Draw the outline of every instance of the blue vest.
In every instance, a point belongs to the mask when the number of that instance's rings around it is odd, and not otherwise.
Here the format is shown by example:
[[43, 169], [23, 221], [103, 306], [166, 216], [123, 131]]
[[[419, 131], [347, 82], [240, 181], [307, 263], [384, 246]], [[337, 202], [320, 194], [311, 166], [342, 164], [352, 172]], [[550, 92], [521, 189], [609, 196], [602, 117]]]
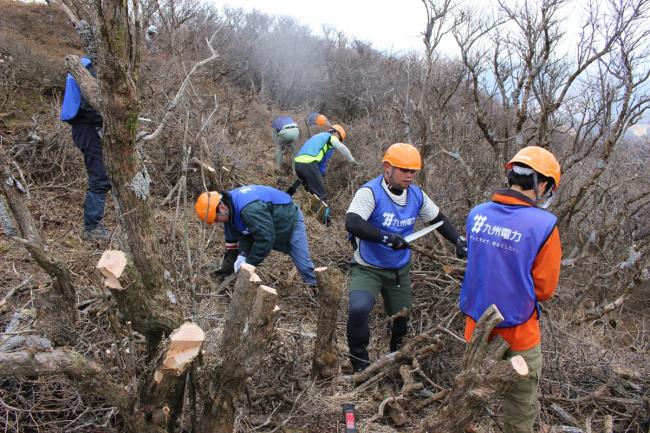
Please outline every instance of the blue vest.
[[284, 127], [291, 124], [296, 125], [295, 121], [290, 117], [288, 116], [282, 116], [275, 118], [272, 123], [272, 128], [274, 128], [278, 133]]
[[531, 206], [506, 205], [488, 201], [472, 209], [467, 218], [466, 227], [468, 250], [467, 266], [460, 294], [460, 307], [463, 312], [477, 321], [490, 304], [496, 304], [505, 319], [496, 327], [501, 328], [512, 327], [526, 322], [534, 313], [538, 306], [534, 289], [532, 270], [535, 259], [555, 226], [557, 219], [552, 213]]
[[258, 200], [276, 205], [282, 205], [291, 203], [292, 199], [289, 195], [272, 187], [259, 185], [250, 185], [231, 190], [229, 193], [232, 203], [232, 226], [238, 232], [245, 235], [249, 234], [249, 230], [242, 220], [241, 215], [242, 210], [249, 204]]
[[[80, 107], [82, 96], [81, 91], [77, 83], [72, 74], [68, 73], [66, 77], [65, 91], [60, 116], [60, 120], [65, 121], [70, 121], [76, 117]], [[86, 69], [91, 66], [91, 60], [87, 57], [82, 57], [81, 62]]]
[[[418, 186], [410, 185], [407, 191], [407, 202], [405, 206], [401, 206], [395, 203], [381, 186], [383, 176], [380, 176], [361, 186], [371, 188], [375, 201], [375, 208], [368, 219], [369, 223], [383, 232], [397, 233], [403, 236], [413, 233], [416, 220], [420, 212], [423, 202], [423, 192]], [[380, 243], [360, 240], [359, 251], [361, 258], [368, 264], [385, 269], [399, 269], [409, 263], [411, 253], [410, 249], [396, 250]]]
[[[313, 136], [303, 144], [303, 145], [296, 155], [296, 162], [318, 162], [321, 175], [325, 175], [328, 162], [332, 155], [334, 148], [330, 143], [331, 133], [327, 132], [323, 132]], [[306, 156], [301, 159], [300, 156]]]

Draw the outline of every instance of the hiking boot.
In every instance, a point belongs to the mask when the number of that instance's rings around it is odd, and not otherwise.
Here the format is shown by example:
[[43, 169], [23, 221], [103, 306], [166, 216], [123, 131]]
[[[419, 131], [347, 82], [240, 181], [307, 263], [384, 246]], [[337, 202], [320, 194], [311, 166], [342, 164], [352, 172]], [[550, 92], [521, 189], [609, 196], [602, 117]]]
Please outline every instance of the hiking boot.
[[365, 348], [356, 350], [350, 352], [350, 360], [352, 365], [353, 373], [360, 372], [364, 370], [370, 365], [369, 356], [367, 350]]
[[85, 230], [82, 235], [83, 240], [96, 241], [107, 241], [111, 238], [111, 233], [105, 229], [102, 225], [99, 225], [94, 228], [90, 230]]
[[369, 365], [369, 361], [352, 359], [351, 361], [353, 373], [357, 373], [362, 371], [366, 369]]

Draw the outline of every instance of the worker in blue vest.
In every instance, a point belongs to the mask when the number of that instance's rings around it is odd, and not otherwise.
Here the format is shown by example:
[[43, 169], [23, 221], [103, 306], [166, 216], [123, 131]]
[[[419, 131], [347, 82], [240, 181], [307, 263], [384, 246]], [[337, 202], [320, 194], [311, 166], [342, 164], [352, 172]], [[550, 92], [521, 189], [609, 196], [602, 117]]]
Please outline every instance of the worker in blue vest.
[[562, 251], [556, 216], [546, 210], [560, 182], [561, 172], [560, 165], [552, 153], [538, 146], [529, 146], [521, 149], [506, 165], [509, 188], [497, 190], [489, 201], [478, 205], [471, 210], [467, 218], [468, 261], [460, 294], [460, 308], [466, 316], [464, 338], [469, 342], [479, 319], [490, 305], [495, 304], [505, 319], [493, 330], [491, 335], [499, 335], [508, 343], [509, 349], [504, 355], [505, 360], [521, 355], [530, 369], [527, 377], [513, 384], [506, 392], [501, 406], [503, 411], [503, 432], [508, 433], [532, 433], [538, 410], [538, 388], [542, 367], [542, 361], [539, 302], [549, 300], [556, 290], [559, 280]]
[[[106, 193], [111, 189], [111, 183], [104, 162], [101, 139], [103, 118], [88, 102], [84, 97], [79, 86], [72, 75], [68, 72], [66, 80], [65, 91], [60, 116], [61, 120], [70, 124], [73, 142], [83, 155], [88, 179], [87, 189], [84, 206], [84, 229], [83, 238], [90, 240], [103, 240], [109, 238], [109, 234], [102, 224], [104, 213]], [[94, 77], [96, 74], [90, 59], [82, 56], [81, 62]]]
[[313, 263], [309, 253], [304, 217], [289, 195], [272, 187], [259, 185], [249, 185], [221, 193], [217, 192], [205, 192], [200, 195], [195, 205], [196, 214], [204, 223], [211, 224], [218, 222], [224, 223], [226, 250], [219, 273], [226, 275], [237, 272], [242, 264], [246, 263], [257, 266], [274, 250], [290, 255], [304, 282], [309, 285], [316, 285], [316, 280]]
[[[299, 151], [298, 151], [294, 160], [294, 165], [296, 174], [308, 191], [318, 197], [322, 202], [326, 202], [326, 190], [323, 178], [325, 176], [328, 162], [336, 148], [347, 160], [355, 164], [358, 164], [348, 148], [342, 143], [346, 137], [346, 133], [341, 125], [336, 124], [331, 126], [329, 130], [315, 135], [305, 142]], [[295, 187], [287, 193], [292, 194], [295, 192]]]
[[296, 152], [297, 143], [300, 137], [300, 131], [297, 124], [294, 119], [288, 116], [279, 116], [274, 119], [271, 125], [273, 134], [272, 139], [275, 146], [276, 154], [276, 164], [278, 172], [283, 172], [283, 161], [286, 153], [290, 153], [292, 161]]
[[[465, 239], [459, 234], [451, 222], [431, 199], [417, 186], [412, 184], [416, 174], [422, 167], [421, 153], [413, 146], [405, 143], [396, 143], [389, 147], [383, 156], [383, 174], [361, 186], [355, 194], [347, 210], [345, 222], [346, 229], [350, 234], [354, 249], [353, 261], [350, 272], [350, 277], [347, 337], [353, 371], [358, 372], [369, 366], [369, 355], [367, 349], [370, 337], [368, 319], [377, 298], [381, 294], [387, 315], [392, 316], [405, 309], [407, 313], [411, 306], [411, 255], [405, 237], [413, 232], [417, 218], [429, 224], [444, 223], [436, 230], [454, 245], [458, 258], [466, 258], [467, 251]], [[408, 314], [392, 321], [391, 336], [389, 348], [391, 352], [398, 350], [407, 332]]]

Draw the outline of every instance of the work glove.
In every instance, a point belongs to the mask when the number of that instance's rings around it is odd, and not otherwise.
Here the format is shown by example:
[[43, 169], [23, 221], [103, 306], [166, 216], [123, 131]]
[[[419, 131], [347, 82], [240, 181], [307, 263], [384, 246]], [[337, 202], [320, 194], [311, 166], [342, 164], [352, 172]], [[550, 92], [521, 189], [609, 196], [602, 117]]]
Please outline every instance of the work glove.
[[234, 272], [238, 272], [242, 264], [244, 264], [246, 261], [246, 256], [240, 255], [239, 255], [234, 263]]
[[381, 243], [395, 250], [400, 250], [404, 249], [408, 247], [408, 243], [401, 235], [394, 233], [386, 233], [382, 236]]
[[466, 239], [462, 236], [461, 236], [457, 239], [456, 244], [456, 254], [457, 258], [462, 259], [466, 259], [467, 257], [468, 251]]

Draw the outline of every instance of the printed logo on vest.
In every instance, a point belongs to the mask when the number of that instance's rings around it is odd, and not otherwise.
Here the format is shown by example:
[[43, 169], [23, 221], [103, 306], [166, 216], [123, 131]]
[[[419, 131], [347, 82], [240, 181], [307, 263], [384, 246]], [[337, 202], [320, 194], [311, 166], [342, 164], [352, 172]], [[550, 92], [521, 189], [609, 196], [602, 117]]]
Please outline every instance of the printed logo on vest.
[[473, 217], [474, 223], [471, 230], [472, 233], [481, 233], [516, 242], [520, 242], [521, 240], [522, 234], [516, 230], [506, 227], [491, 224], [487, 222], [487, 217], [483, 215], [478, 214]]
[[391, 212], [384, 212], [382, 215], [384, 219], [381, 226], [388, 227], [395, 226], [400, 227], [404, 227], [409, 226], [414, 224], [416, 219], [415, 217], [400, 219], [395, 218], [395, 214]]
[[478, 214], [474, 216], [474, 224], [471, 230], [471, 232], [476, 233], [480, 233], [482, 227], [487, 219], [487, 217], [479, 214]]

